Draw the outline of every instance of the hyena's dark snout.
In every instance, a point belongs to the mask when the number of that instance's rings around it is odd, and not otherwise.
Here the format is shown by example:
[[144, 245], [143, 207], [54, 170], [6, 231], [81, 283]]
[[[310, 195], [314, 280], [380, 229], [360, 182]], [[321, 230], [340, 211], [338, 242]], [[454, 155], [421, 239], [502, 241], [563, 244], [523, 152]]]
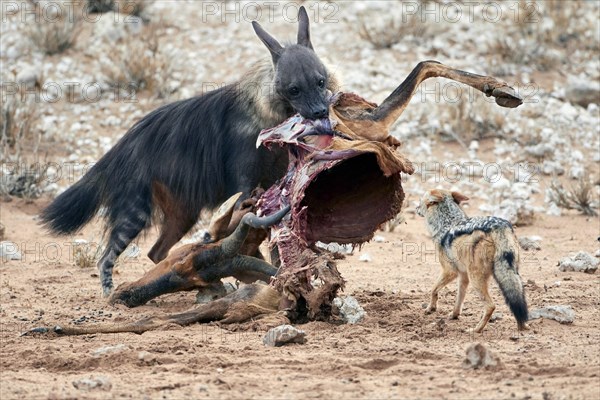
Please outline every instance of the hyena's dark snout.
[[329, 116], [329, 111], [327, 107], [326, 106], [322, 106], [316, 108], [312, 110], [311, 115], [311, 119], [315, 119], [313, 120], [325, 118]]

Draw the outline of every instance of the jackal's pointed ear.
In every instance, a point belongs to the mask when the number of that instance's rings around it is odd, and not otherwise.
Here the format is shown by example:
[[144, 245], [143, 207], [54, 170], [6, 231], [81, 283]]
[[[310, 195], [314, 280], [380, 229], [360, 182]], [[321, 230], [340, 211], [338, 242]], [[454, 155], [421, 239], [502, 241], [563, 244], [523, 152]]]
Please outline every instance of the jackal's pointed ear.
[[428, 206], [441, 202], [444, 198], [443, 193], [436, 189], [432, 190], [429, 190], [424, 197], [424, 203]]
[[298, 18], [299, 23], [297, 39], [297, 44], [308, 48], [313, 49], [313, 47], [310, 38], [310, 33], [309, 20], [307, 12], [304, 6], [301, 6], [299, 11]]
[[270, 52], [274, 63], [276, 65], [284, 49], [278, 41], [272, 36], [264, 30], [258, 22], [254, 21], [253, 20], [252, 25], [255, 32], [259, 38], [265, 45]]
[[450, 193], [457, 204], [459, 204], [464, 201], [468, 201], [469, 199], [468, 197], [458, 192], [454, 191]]

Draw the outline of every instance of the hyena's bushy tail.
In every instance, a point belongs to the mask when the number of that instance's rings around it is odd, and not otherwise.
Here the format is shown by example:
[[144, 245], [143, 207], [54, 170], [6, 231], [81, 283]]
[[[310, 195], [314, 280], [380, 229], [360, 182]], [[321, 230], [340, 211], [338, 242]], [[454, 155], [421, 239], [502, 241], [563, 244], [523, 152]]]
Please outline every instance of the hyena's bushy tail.
[[510, 228], [506, 228], [495, 232], [497, 246], [495, 250], [493, 274], [499, 286], [507, 304], [515, 317], [521, 329], [528, 319], [528, 309], [522, 280], [518, 272], [519, 254], [518, 242], [514, 234]]
[[47, 208], [43, 210], [40, 216], [42, 224], [55, 235], [65, 235], [74, 233], [91, 220], [94, 216], [100, 207], [102, 202], [102, 185], [99, 181], [99, 174], [95, 166], [79, 181], [57, 197]]

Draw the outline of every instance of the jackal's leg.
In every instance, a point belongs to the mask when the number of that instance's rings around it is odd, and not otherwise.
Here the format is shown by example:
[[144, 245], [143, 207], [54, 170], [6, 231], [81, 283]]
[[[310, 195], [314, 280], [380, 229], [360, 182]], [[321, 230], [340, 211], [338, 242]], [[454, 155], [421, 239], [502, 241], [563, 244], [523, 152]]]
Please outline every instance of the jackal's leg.
[[461, 313], [462, 305], [463, 304], [469, 282], [469, 278], [467, 273], [461, 272], [458, 279], [458, 289], [455, 304], [453, 311], [450, 316], [451, 319], [457, 319]]
[[371, 114], [374, 120], [383, 122], [388, 127], [396, 121], [403, 112], [421, 82], [429, 78], [437, 77], [441, 77], [453, 80], [470, 86], [482, 92], [488, 96], [492, 96], [496, 98], [496, 103], [502, 107], [515, 108], [522, 104], [523, 100], [516, 94], [515, 90], [503, 82], [492, 77], [479, 75], [452, 68], [435, 61], [423, 61], [417, 65], [401, 85], [390, 94], [383, 102], [380, 106], [373, 110]]
[[454, 280], [457, 276], [457, 272], [453, 269], [451, 267], [445, 266], [445, 263], [442, 263], [442, 270], [438, 279], [432, 290], [431, 297], [431, 301], [425, 312], [427, 314], [434, 312], [437, 308], [438, 294], [441, 289]]
[[472, 280], [474, 289], [475, 289], [483, 300], [485, 304], [484, 312], [480, 320], [475, 329], [475, 333], [481, 333], [485, 327], [495, 309], [495, 305], [488, 291], [488, 286], [489, 276], [486, 276], [482, 279]]

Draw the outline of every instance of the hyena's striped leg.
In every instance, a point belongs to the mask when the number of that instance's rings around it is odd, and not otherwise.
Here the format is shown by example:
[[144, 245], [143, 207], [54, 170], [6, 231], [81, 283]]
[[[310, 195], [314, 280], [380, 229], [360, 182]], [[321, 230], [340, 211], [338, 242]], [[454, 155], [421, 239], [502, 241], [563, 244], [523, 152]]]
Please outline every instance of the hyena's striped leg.
[[150, 220], [150, 211], [136, 211], [130, 210], [130, 212], [118, 219], [111, 231], [106, 248], [98, 263], [99, 272], [102, 288], [103, 296], [107, 297], [112, 293], [113, 287], [112, 273], [114, 265], [121, 254], [139, 233], [146, 227]]

